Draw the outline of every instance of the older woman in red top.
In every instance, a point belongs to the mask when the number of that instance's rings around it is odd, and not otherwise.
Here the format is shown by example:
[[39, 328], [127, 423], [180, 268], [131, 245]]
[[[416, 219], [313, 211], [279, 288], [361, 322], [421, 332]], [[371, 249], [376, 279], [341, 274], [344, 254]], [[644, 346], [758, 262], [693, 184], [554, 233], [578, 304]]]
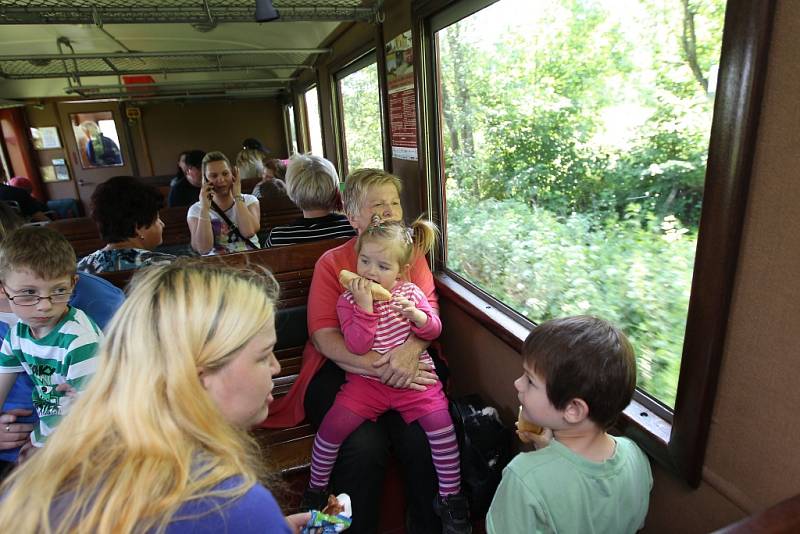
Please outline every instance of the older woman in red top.
[[[346, 348], [336, 312], [336, 302], [345, 290], [337, 280], [340, 269], [356, 271], [355, 237], [344, 244], [325, 253], [316, 263], [309, 296], [308, 313], [309, 340], [305, 347], [300, 375], [289, 394], [274, 403], [265, 426], [275, 428], [296, 425], [307, 417], [312, 424], [319, 425], [344, 381], [344, 370], [381, 377], [383, 382], [394, 387], [423, 389], [438, 379], [429, 367], [419, 363], [419, 355], [429, 344], [412, 335], [405, 343], [380, 357], [374, 351], [363, 355], [352, 354]], [[409, 533], [437, 531], [442, 524], [432, 509], [437, 492], [437, 480], [426, 435], [416, 422], [407, 426], [396, 412], [387, 412], [375, 422], [366, 421], [343, 443], [331, 480], [333, 493], [347, 492], [351, 497], [355, 512], [350, 532], [376, 532], [387, 453], [390, 446], [401, 461], [405, 474]], [[401, 181], [383, 170], [363, 169], [354, 172], [346, 179], [343, 197], [346, 216], [359, 234], [368, 227], [375, 213], [385, 220], [402, 220], [403, 212], [400, 202]], [[411, 268], [408, 278], [424, 292], [434, 311], [438, 315], [438, 301], [432, 274], [424, 257], [418, 257]]]

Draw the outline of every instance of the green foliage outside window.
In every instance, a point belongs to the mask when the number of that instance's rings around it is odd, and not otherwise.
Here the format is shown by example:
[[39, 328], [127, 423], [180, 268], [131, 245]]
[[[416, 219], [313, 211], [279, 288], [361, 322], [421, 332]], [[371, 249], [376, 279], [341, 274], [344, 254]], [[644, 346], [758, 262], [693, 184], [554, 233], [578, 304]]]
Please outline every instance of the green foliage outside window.
[[373, 63], [347, 76], [340, 81], [340, 89], [343, 107], [343, 121], [348, 165], [350, 170], [366, 167], [373, 168], [383, 168], [382, 140], [381, 135], [381, 122], [377, 65]]
[[669, 406], [674, 405], [701, 208], [715, 82], [724, 14], [723, 0], [593, 0], [535, 1], [503, 0], [437, 33], [439, 55], [446, 190], [448, 267], [536, 322], [559, 316], [588, 313], [612, 320], [626, 331], [638, 352], [639, 386]]

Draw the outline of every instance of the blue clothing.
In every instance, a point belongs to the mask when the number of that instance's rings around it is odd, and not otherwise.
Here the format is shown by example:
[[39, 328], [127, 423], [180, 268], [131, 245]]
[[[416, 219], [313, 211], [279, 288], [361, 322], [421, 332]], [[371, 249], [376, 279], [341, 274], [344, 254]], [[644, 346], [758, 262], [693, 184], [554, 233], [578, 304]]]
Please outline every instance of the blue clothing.
[[125, 249], [100, 249], [82, 258], [77, 265], [79, 271], [91, 273], [103, 273], [137, 269], [153, 265], [159, 265], [171, 263], [177, 258], [173, 255], [150, 250], [135, 248], [127, 248]]
[[89, 140], [86, 144], [86, 154], [90, 164], [96, 166], [106, 166], [123, 165], [122, 157], [119, 149], [114, 141], [106, 137], [100, 132], [99, 139]]
[[[102, 278], [86, 273], [78, 273], [79, 277], [70, 305], [84, 311], [102, 330], [125, 299], [125, 295], [121, 290]], [[0, 411], [5, 412], [11, 409], [18, 408], [33, 410], [32, 396], [33, 382], [26, 373], [20, 373], [10, 391]], [[19, 448], [0, 451], [0, 461], [15, 462], [19, 452]], [[35, 414], [27, 417], [19, 417], [17, 421], [35, 424], [39, 421]], [[0, 322], [0, 335], [3, 339], [9, 328], [8, 324]]]
[[[220, 533], [243, 534], [255, 533], [290, 534], [291, 531], [277, 503], [271, 493], [260, 484], [256, 484], [243, 495], [234, 501], [225, 502], [222, 498], [210, 498], [190, 501], [182, 505], [165, 531], [169, 534], [215, 534]], [[228, 489], [241, 482], [241, 478], [235, 477], [222, 482], [216, 489]]]

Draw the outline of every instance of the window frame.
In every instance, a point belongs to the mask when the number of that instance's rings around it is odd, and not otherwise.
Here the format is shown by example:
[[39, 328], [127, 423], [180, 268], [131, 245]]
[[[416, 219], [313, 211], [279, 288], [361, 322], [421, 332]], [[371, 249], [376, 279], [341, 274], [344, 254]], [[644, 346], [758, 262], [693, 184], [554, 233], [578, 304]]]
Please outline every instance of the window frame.
[[[311, 153], [312, 148], [309, 118], [306, 95], [310, 90], [316, 90], [317, 96], [317, 103], [319, 111], [319, 120], [320, 136], [322, 145], [323, 157], [327, 157], [325, 134], [322, 115], [321, 85], [316, 78], [298, 89], [297, 94], [298, 94], [296, 112], [298, 112], [301, 119], [302, 126], [302, 135], [298, 135], [303, 145], [298, 147], [302, 153]], [[296, 128], [299, 123], [296, 121]]]
[[[291, 101], [282, 104], [282, 113], [284, 124], [284, 135], [287, 148], [287, 152], [290, 157], [295, 153], [294, 148], [297, 147], [297, 152], [300, 152], [300, 146], [297, 137], [298, 129], [295, 114], [295, 103]], [[294, 137], [292, 134], [292, 130], [294, 130]]]
[[[727, 0], [717, 88], [710, 137], [703, 203], [675, 406], [669, 418], [659, 403], [638, 389], [633, 401], [625, 411], [618, 426], [654, 458], [696, 488], [700, 484], [727, 327], [754, 155], [776, 1]], [[423, 210], [430, 212], [446, 236], [446, 209], [441, 171], [443, 148], [439, 142], [439, 111], [434, 32], [492, 4], [498, 0], [421, 0], [412, 4], [412, 22], [420, 146], [419, 166], [423, 185]], [[447, 298], [487, 326], [514, 349], [520, 352], [525, 334], [535, 325], [489, 295], [446, 269], [446, 251], [442, 241], [430, 258], [438, 289]]]
[[334, 105], [337, 143], [337, 149], [340, 159], [340, 176], [346, 176], [349, 172], [349, 159], [347, 153], [347, 146], [346, 131], [344, 119], [344, 106], [340, 83], [346, 77], [374, 64], [378, 78], [379, 96], [378, 104], [380, 115], [381, 143], [382, 169], [386, 169], [386, 155], [385, 151], [386, 133], [384, 129], [384, 117], [383, 100], [380, 96], [380, 70], [376, 50], [372, 48], [332, 73], [332, 85], [334, 97]]

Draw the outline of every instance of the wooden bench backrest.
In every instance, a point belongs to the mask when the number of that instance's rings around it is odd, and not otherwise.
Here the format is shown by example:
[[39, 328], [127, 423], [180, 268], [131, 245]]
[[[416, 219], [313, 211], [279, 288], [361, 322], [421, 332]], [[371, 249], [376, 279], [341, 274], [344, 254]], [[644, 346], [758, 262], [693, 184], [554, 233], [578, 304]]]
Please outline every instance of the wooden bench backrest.
[[270, 230], [275, 226], [288, 224], [294, 220], [302, 217], [302, 212], [286, 195], [271, 195], [260, 200], [261, 220], [261, 233]]
[[[202, 261], [219, 262], [233, 266], [257, 265], [269, 268], [280, 285], [279, 307], [291, 307], [305, 304], [315, 263], [324, 252], [346, 242], [348, 237], [309, 243], [216, 256], [205, 257]], [[130, 280], [135, 270], [104, 273], [99, 275], [118, 287], [124, 288]]]
[[[87, 255], [105, 246], [105, 242], [101, 238], [98, 230], [93, 220], [88, 217], [54, 220], [48, 226], [64, 235], [73, 247], [79, 258]], [[302, 216], [302, 212], [285, 195], [263, 199], [260, 204], [261, 218], [261, 231], [264, 232], [278, 225], [286, 224]], [[191, 238], [187, 221], [188, 206], [161, 208], [160, 216], [164, 224], [162, 245], [168, 246], [181, 245], [189, 245]]]
[[78, 257], [80, 258], [106, 246], [100, 236], [98, 230], [93, 220], [88, 217], [77, 217], [79, 218], [62, 219], [50, 222], [47, 227], [57, 231], [64, 235], [73, 247]]
[[188, 206], [179, 206], [177, 207], [164, 208], [160, 210], [160, 217], [164, 224], [164, 228], [162, 236], [162, 245], [181, 245], [190, 243], [191, 237], [187, 221]]

